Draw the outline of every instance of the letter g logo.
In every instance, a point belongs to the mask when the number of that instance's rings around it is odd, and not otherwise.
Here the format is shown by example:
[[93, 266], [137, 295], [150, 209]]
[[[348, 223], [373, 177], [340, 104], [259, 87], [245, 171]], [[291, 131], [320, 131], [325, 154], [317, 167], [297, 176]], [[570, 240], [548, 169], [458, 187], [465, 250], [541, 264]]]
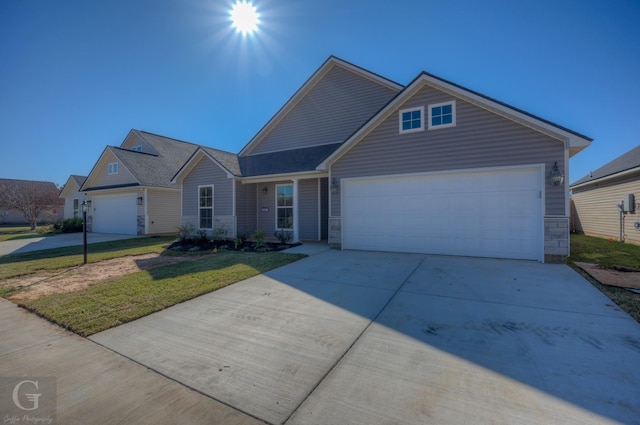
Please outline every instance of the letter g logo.
[[33, 407], [24, 407], [20, 401], [19, 396], [19, 391], [23, 385], [28, 383], [34, 385], [36, 390], [38, 390], [38, 381], [25, 380], [18, 383], [13, 389], [12, 398], [15, 405], [22, 410], [29, 411], [35, 410], [39, 408], [39, 399], [42, 394], [36, 393], [24, 394], [27, 400], [33, 403]]

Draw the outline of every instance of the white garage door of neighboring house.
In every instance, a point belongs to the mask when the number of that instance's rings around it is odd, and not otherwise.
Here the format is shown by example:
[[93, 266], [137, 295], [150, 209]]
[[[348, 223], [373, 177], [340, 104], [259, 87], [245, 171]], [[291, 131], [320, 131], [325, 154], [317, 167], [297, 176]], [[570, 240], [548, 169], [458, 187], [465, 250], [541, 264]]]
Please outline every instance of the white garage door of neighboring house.
[[98, 233], [125, 234], [137, 235], [137, 213], [136, 194], [133, 195], [96, 196], [92, 198], [93, 219], [93, 232]]
[[540, 166], [520, 169], [510, 169], [344, 180], [343, 185], [343, 248], [348, 249], [423, 253], [538, 260], [543, 260], [543, 220]]

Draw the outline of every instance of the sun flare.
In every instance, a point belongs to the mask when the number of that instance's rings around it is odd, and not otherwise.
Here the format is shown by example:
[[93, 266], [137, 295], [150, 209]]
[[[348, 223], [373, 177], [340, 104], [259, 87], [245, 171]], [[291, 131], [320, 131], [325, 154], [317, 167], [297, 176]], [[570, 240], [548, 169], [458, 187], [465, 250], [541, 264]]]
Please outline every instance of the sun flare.
[[250, 34], [257, 30], [260, 22], [257, 10], [251, 2], [242, 0], [235, 3], [230, 13], [231, 22], [233, 27], [244, 35]]

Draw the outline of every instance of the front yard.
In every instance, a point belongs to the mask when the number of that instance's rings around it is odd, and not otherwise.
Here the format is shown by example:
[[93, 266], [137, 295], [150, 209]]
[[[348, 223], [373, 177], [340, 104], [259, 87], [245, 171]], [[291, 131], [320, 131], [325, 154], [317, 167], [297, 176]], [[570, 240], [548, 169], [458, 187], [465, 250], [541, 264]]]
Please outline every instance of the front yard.
[[[82, 267], [82, 247], [73, 247], [0, 257], [0, 295], [19, 304], [50, 320], [83, 336], [87, 336], [141, 317], [198, 296], [300, 259], [305, 256], [275, 252], [247, 252], [221, 251], [197, 255], [181, 254], [166, 251], [165, 246], [174, 238], [140, 238], [91, 245], [87, 265]], [[133, 268], [124, 267], [125, 263], [135, 264]], [[111, 261], [114, 266], [106, 267]]]

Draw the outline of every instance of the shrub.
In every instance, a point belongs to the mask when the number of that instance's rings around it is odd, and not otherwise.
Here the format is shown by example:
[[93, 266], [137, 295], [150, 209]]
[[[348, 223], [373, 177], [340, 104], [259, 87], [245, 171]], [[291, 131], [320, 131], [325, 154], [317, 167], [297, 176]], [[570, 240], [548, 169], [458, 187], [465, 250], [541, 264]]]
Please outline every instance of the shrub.
[[68, 218], [70, 219], [65, 219], [62, 223], [58, 223], [53, 226], [54, 230], [59, 231], [63, 233], [68, 233], [83, 232], [83, 222], [81, 218]]
[[255, 248], [261, 248], [265, 246], [265, 242], [264, 238], [266, 233], [262, 230], [258, 230], [253, 234], [252, 238], [254, 239], [255, 243]]
[[281, 231], [279, 232], [275, 232], [274, 235], [280, 242], [282, 244], [288, 244], [292, 239], [292, 233], [288, 231]]

